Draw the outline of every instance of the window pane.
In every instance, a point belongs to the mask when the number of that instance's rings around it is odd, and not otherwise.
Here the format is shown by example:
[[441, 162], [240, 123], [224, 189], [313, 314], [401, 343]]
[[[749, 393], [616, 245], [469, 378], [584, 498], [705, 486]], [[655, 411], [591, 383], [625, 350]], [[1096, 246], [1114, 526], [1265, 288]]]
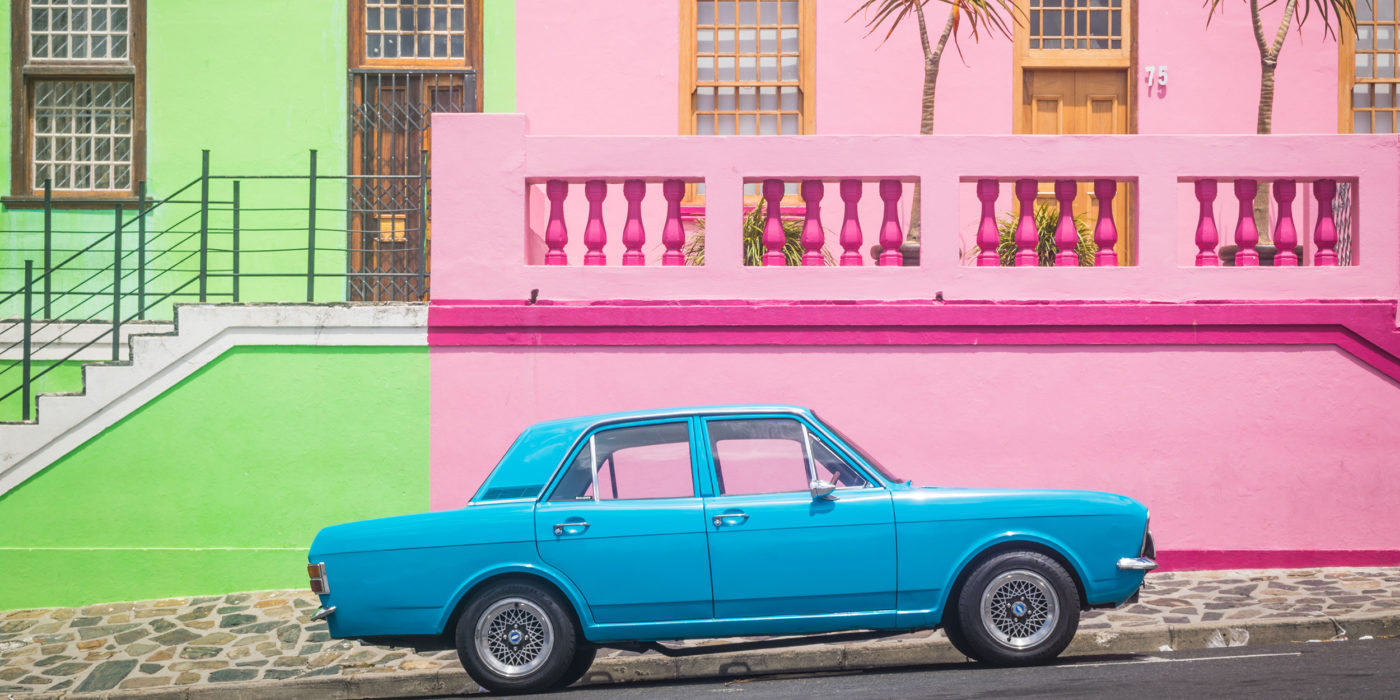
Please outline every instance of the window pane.
[[1371, 133], [1370, 122], [1370, 113], [1366, 111], [1355, 111], [1353, 117], [1353, 133], [1364, 134]]
[[1376, 108], [1390, 109], [1394, 107], [1392, 96], [1392, 90], [1393, 86], [1389, 84], [1379, 84], [1374, 86], [1374, 100]]
[[1367, 108], [1371, 106], [1370, 101], [1370, 91], [1368, 85], [1362, 84], [1360, 85], [1355, 85], [1353, 89], [1353, 108]]
[[54, 190], [76, 190], [125, 188], [130, 181], [133, 100], [131, 84], [106, 81], [37, 81], [35, 85], [33, 148], [33, 178], [36, 186], [42, 186], [43, 178], [54, 175]]
[[810, 481], [804, 446], [803, 427], [791, 418], [711, 421], [707, 425], [720, 495], [731, 495], [807, 491]]
[[809, 439], [817, 478], [840, 487], [863, 487], [867, 485], [866, 480], [852, 467], [818, 439], [814, 436]]
[[1394, 133], [1393, 112], [1389, 111], [1378, 111], [1374, 113], [1374, 133]]
[[[1394, 50], [1396, 46], [1395, 35], [1395, 25], [1382, 25], [1375, 28], [1377, 49], [1382, 50]], [[1361, 49], [1360, 40], [1358, 37], [1358, 49]]]
[[685, 423], [665, 424], [622, 428], [601, 432], [595, 437], [596, 458], [598, 462], [597, 492], [600, 500], [694, 497], [688, 427]]

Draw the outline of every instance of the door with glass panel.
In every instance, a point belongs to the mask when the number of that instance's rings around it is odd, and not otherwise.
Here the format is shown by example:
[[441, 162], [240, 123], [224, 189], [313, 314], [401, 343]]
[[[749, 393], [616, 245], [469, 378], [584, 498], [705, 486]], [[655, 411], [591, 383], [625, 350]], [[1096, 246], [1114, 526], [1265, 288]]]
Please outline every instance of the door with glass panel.
[[703, 505], [696, 493], [690, 419], [683, 419], [605, 428], [590, 434], [577, 448], [560, 480], [536, 509], [536, 542], [541, 559], [566, 575], [581, 591], [596, 622], [603, 624], [709, 619], [712, 615], [710, 573]]
[[[706, 445], [716, 496], [704, 498], [714, 596], [714, 613], [717, 618], [736, 618], [891, 611], [895, 606], [896, 583], [893, 512], [890, 493], [850, 464], [801, 421], [786, 416], [706, 419]], [[810, 484], [816, 478], [836, 486], [832, 499], [814, 498]]]
[[480, 110], [481, 0], [350, 0], [349, 144], [351, 178], [348, 189], [348, 298], [357, 301], [425, 300], [429, 297], [431, 237], [430, 155], [431, 115], [435, 112], [474, 112]]

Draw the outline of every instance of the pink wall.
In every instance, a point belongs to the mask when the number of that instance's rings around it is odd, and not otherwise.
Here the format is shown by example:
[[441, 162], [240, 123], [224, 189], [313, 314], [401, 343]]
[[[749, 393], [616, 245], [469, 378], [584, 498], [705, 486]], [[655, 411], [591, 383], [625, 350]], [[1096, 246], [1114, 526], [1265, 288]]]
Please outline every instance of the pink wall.
[[[675, 0], [620, 0], [605, 3], [570, 0], [529, 0], [517, 13], [517, 103], [535, 134], [678, 134], [679, 86], [679, 3]], [[1138, 66], [1168, 66], [1167, 88], [1147, 87], [1144, 73], [1137, 75], [1139, 133], [1254, 133], [1258, 95], [1259, 59], [1245, 2], [1229, 2], [1207, 30], [1207, 12], [1199, 2], [1148, 0], [1139, 3]], [[922, 83], [922, 54], [912, 22], [882, 44], [884, 30], [867, 37], [862, 17], [846, 21], [856, 3], [820, 2], [816, 9], [816, 132], [827, 134], [917, 134]], [[951, 46], [942, 59], [935, 130], [940, 133], [1005, 134], [1012, 131], [1012, 44], [996, 34], [975, 43], [964, 28], [962, 60]], [[1301, 32], [1293, 26], [1278, 68], [1274, 127], [1276, 133], [1337, 133], [1337, 47], [1314, 17]], [[944, 9], [929, 5], [931, 31], [942, 29]], [[1272, 37], [1281, 5], [1266, 11], [1266, 33]]]
[[805, 404], [857, 439], [891, 468], [921, 485], [1075, 488], [1114, 491], [1135, 497], [1150, 506], [1159, 548], [1166, 550], [1400, 550], [1399, 483], [1391, 475], [1400, 446], [1400, 386], [1331, 346], [1176, 347], [793, 347], [439, 347], [432, 349], [432, 508], [459, 508], [521, 429], [537, 420], [636, 408], [718, 403], [775, 402]]

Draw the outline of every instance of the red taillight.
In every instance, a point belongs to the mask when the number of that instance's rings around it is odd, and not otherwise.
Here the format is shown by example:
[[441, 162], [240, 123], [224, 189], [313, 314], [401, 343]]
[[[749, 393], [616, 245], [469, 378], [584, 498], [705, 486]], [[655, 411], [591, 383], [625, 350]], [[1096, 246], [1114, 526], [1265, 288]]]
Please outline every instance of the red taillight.
[[326, 578], [324, 563], [308, 564], [307, 570], [310, 581], [310, 588], [312, 592], [319, 595], [328, 593], [329, 590]]

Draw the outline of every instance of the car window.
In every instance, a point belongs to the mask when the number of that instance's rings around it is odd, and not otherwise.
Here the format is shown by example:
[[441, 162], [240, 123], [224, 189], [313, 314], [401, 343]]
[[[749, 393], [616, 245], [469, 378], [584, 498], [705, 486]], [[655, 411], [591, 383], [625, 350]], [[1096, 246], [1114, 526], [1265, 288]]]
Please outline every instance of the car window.
[[868, 487], [866, 479], [797, 420], [781, 418], [761, 419], [711, 420], [707, 424], [718, 489], [721, 495], [737, 495], [807, 491], [813, 478], [825, 480], [839, 487]]
[[550, 501], [607, 500], [692, 497], [694, 493], [688, 423], [677, 422], [609, 429], [597, 432], [584, 443], [552, 495]]

